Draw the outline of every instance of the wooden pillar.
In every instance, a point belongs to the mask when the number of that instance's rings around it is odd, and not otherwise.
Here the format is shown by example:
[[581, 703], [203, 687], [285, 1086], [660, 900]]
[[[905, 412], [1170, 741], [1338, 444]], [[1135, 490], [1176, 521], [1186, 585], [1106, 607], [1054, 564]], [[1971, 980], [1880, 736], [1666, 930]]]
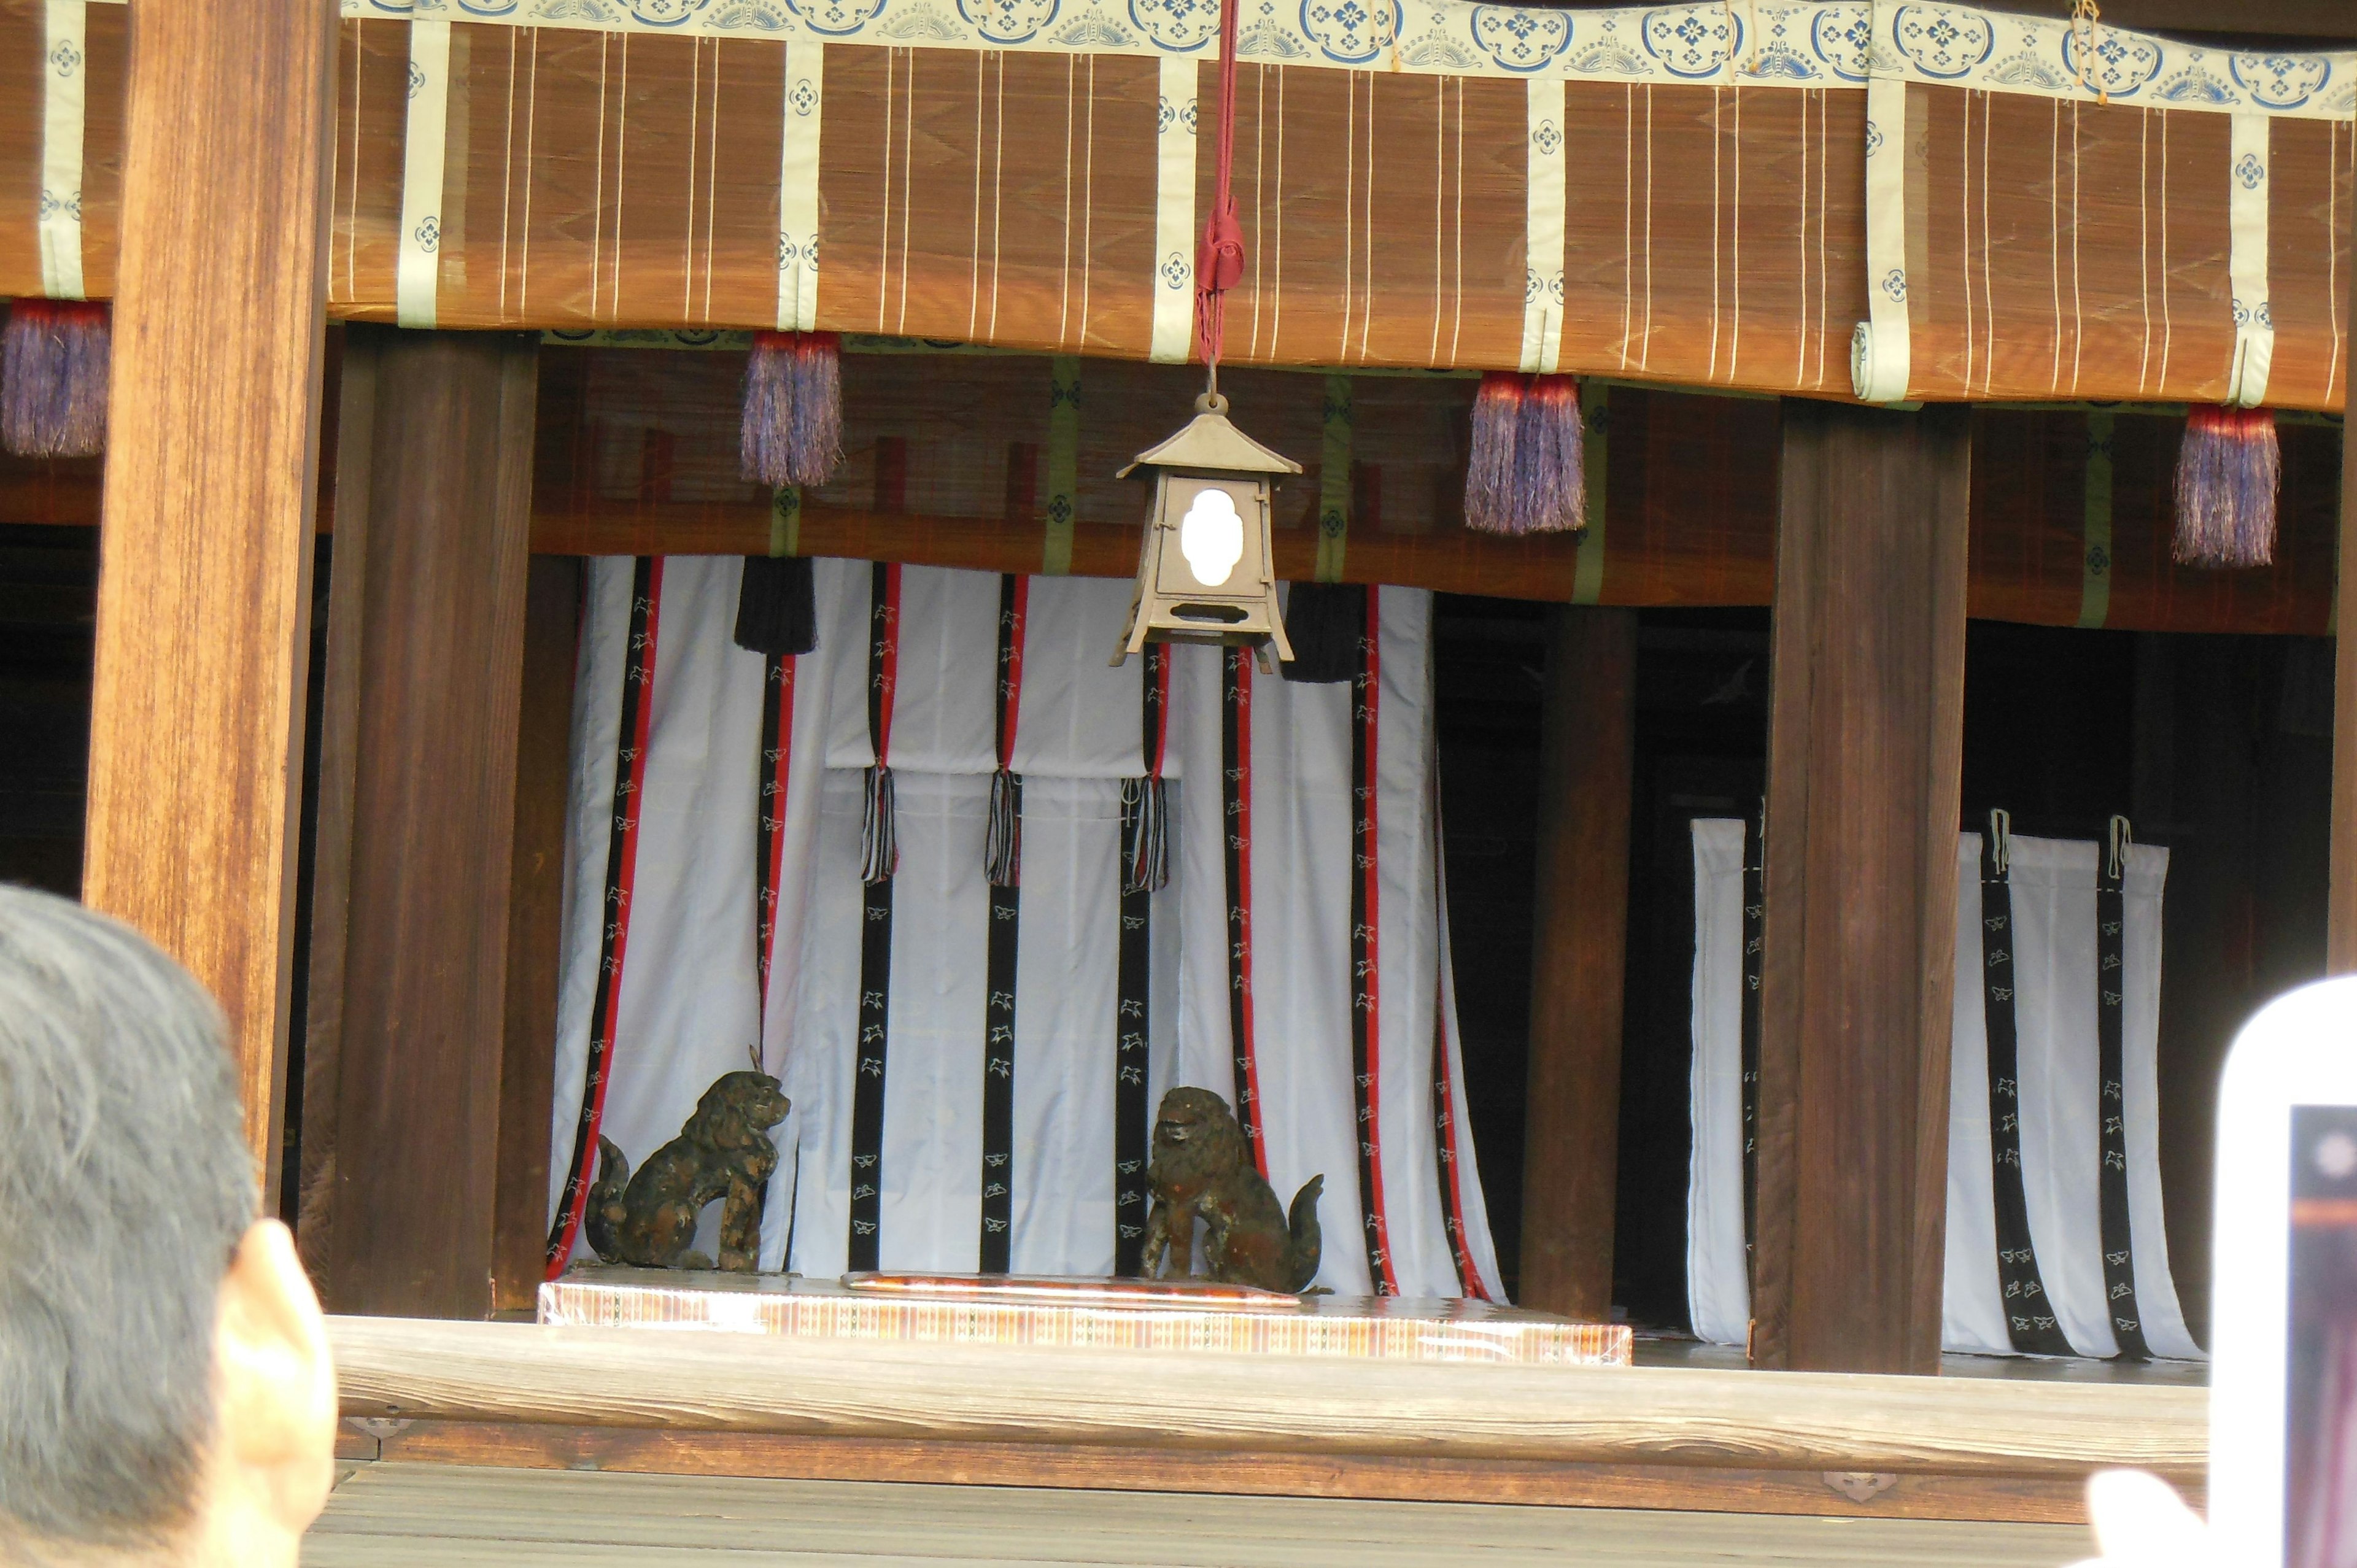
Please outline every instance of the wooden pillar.
[[548, 1221], [548, 1188], [570, 753], [571, 716], [583, 572], [579, 557], [541, 555], [531, 560], [526, 607], [511, 857], [503, 1066], [500, 1093], [495, 1233], [495, 1310], [531, 1311], [544, 1273]]
[[371, 418], [339, 439], [370, 446], [363, 497], [339, 497], [339, 521], [365, 504], [365, 564], [360, 585], [340, 1004], [327, 1294], [340, 1312], [482, 1317], [492, 1310], [517, 769], [520, 691], [524, 665], [536, 347], [524, 337], [353, 328], [347, 334], [346, 364], [373, 381]]
[[337, 15], [332, 0], [173, 0], [140, 8], [130, 61], [91, 718], [84, 900], [142, 929], [182, 962], [220, 999], [238, 1058], [249, 1140], [262, 1169], [265, 1211], [274, 1208], [289, 1002], [325, 280], [324, 267]]
[[[2326, 970], [2329, 975], [2357, 972], [2357, 420], [2345, 420], [2340, 503], [2339, 563], [2333, 628], [2336, 641]], [[2349, 296], [2350, 308], [2357, 311], [2357, 270], [2352, 270]]]
[[1792, 400], [1785, 403], [1772, 655], [1753, 1359], [1763, 1366], [1829, 1370], [1936, 1372], [1939, 1359], [1943, 1258], [1948, 1068], [1954, 948], [1970, 451], [1969, 413], [1955, 406], [1900, 413]]
[[302, 1101], [296, 1109], [300, 1127], [296, 1242], [314, 1285], [325, 1297], [331, 1279], [339, 1060], [341, 1049], [358, 727], [378, 354], [372, 338], [346, 330], [339, 366], [335, 489], [338, 503], [329, 556], [328, 623], [317, 703], [317, 762]]
[[1615, 1189], [1621, 1055], [1637, 634], [1637, 612], [1623, 608], [1564, 607], [1551, 623], [1543, 698], [1541, 776], [1519, 1300], [1523, 1305], [1601, 1321], [1612, 1305]]

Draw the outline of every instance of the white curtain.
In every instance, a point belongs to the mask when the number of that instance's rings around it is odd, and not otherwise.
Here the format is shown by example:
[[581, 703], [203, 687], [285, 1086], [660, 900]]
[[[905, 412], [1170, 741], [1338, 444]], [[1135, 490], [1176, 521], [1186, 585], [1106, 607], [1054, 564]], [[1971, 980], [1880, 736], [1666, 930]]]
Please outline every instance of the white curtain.
[[[1501, 1296], [1475, 1165], [1448, 987], [1437, 843], [1428, 593], [1384, 588], [1374, 599], [1380, 679], [1363, 704], [1351, 685], [1303, 686], [1252, 671], [1249, 756], [1254, 1044], [1270, 1176], [1281, 1197], [1322, 1173], [1323, 1285], [1363, 1294], [1384, 1262], [1402, 1294]], [[1120, 581], [1029, 579], [1013, 769], [1023, 777], [1011, 1265], [1018, 1272], [1102, 1275], [1114, 1266], [1117, 904], [1122, 781], [1144, 774], [1142, 660], [1110, 666], [1130, 588]], [[997, 575], [900, 568], [890, 761], [900, 862], [893, 888], [879, 1260], [886, 1269], [973, 1270], [978, 1262], [988, 918], [983, 845], [996, 753]], [[677, 1132], [701, 1090], [756, 1043], [755, 844], [765, 687], [762, 658], [735, 648], [736, 557], [662, 560], [637, 835], [599, 1130], [638, 1162]], [[763, 1265], [827, 1275], [845, 1267], [850, 1226], [852, 1101], [860, 1021], [863, 780], [869, 763], [870, 565], [818, 561], [819, 648], [793, 669], [774, 961], [760, 1047], [794, 1103], [763, 1223]], [[1148, 1106], [1178, 1082], [1232, 1090], [1222, 651], [1173, 649], [1165, 774], [1176, 841], [1169, 883], [1152, 898]], [[608, 901], [635, 562], [592, 562], [577, 681], [550, 1213], [561, 1218], [609, 940]], [[1372, 724], [1372, 972], [1353, 973], [1353, 726]], [[1382, 1258], [1364, 1240], [1358, 1111], [1362, 1089], [1373, 1113], [1372, 1184], [1383, 1204]], [[1355, 1082], [1352, 1009], [1367, 997], [1370, 1084]]]
[[[2023, 1181], [2034, 1251], [2059, 1324], [2076, 1354], [2115, 1356], [2104, 1278], [2099, 1201], [2101, 1115], [2098, 1087], [2096, 906], [2099, 844], [2015, 835], [2009, 837]], [[1744, 1251], [1740, 1112], [1742, 875], [1745, 828], [1741, 821], [1703, 820], [1694, 823], [1693, 1137], [1688, 1209], [1689, 1303], [1695, 1334], [1707, 1341], [1743, 1343], [1750, 1310]], [[2011, 1354], [1997, 1262], [1982, 942], [1981, 837], [1968, 832], [1959, 837], [1957, 944], [1951, 1083], [1943, 1346], [1951, 1351]], [[2202, 1354], [2186, 1327], [2169, 1269], [2158, 1170], [2158, 1101], [2156, 1069], [2167, 849], [2130, 845], [2122, 875], [2124, 916], [2123, 1090], [2134, 1282], [2147, 1343], [2157, 1356], [2189, 1359]]]

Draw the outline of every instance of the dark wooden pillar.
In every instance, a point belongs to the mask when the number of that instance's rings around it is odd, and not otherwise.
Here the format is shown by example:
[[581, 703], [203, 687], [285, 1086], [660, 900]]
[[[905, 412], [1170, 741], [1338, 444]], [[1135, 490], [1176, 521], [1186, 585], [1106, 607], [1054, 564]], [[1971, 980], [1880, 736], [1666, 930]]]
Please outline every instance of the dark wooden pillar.
[[[327, 1294], [338, 1311], [479, 1317], [493, 1310], [503, 1051], [509, 1012], [510, 885], [516, 824], [519, 705], [524, 662], [536, 346], [519, 336], [350, 329], [346, 372], [372, 378], [372, 409], [366, 427], [343, 427], [342, 443], [366, 443], [364, 569], [361, 575], [349, 759], [350, 822], [343, 924]], [[364, 499], [339, 496], [339, 525]]]
[[1970, 424], [1961, 407], [1901, 413], [1788, 400], [1784, 418], [1770, 736], [1754, 1359], [1760, 1365], [1830, 1370], [1935, 1372], [1939, 1365], [1964, 635]]
[[178, 958], [220, 999], [238, 1056], [250, 1142], [262, 1169], [265, 1212], [274, 1210], [288, 1016], [321, 356], [336, 8], [330, 0], [178, 0], [141, 9], [130, 61], [91, 720], [84, 900], [138, 927]]
[[571, 715], [583, 573], [579, 557], [541, 555], [531, 560], [527, 594], [511, 872], [503, 1068], [500, 1090], [494, 1273], [495, 1310], [530, 1312], [543, 1274], [548, 1223], [548, 1173], [562, 919]]
[[302, 1101], [295, 1110], [300, 1124], [296, 1242], [316, 1289], [326, 1294], [332, 1272], [337, 1126], [358, 733], [378, 353], [372, 338], [347, 330], [339, 365], [335, 490], [338, 500], [329, 557], [328, 622], [317, 707], [317, 767]]
[[[2344, 432], [2335, 622], [2334, 739], [2332, 765], [2326, 970], [2329, 975], [2357, 972], [2357, 420], [2344, 420]], [[2352, 270], [2349, 298], [2352, 310], [2357, 310], [2357, 270]]]
[[1519, 1296], [1522, 1305], [1591, 1320], [1605, 1319], [1612, 1304], [1614, 1216], [1627, 918], [1637, 616], [1626, 608], [1564, 607], [1551, 623], [1543, 701], [1541, 779]]

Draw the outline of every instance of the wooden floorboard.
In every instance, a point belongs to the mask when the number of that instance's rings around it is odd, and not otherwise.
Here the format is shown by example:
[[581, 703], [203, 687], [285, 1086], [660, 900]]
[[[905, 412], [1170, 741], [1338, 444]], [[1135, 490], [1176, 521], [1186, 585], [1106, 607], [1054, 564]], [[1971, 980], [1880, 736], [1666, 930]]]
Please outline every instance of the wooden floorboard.
[[855, 1563], [864, 1568], [1103, 1564], [1121, 1568], [1395, 1568], [1444, 1561], [1491, 1567], [1572, 1562], [1598, 1568], [1763, 1568], [1784, 1564], [1852, 1568], [2047, 1568], [2085, 1556], [2092, 1547], [2083, 1530], [2053, 1526], [1799, 1518], [1501, 1506], [533, 1471], [408, 1464], [361, 1464], [348, 1472], [305, 1546], [305, 1568], [537, 1568], [556, 1564], [724, 1568], [759, 1563]]

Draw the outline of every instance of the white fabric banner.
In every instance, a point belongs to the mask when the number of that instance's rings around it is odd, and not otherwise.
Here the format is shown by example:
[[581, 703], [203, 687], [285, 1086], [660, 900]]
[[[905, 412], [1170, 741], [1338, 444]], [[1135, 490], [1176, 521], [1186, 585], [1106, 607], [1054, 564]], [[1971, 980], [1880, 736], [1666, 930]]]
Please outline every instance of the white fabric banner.
[[[2078, 1355], [2117, 1355], [2104, 1285], [2099, 1193], [2101, 1118], [2098, 1084], [2096, 893], [2099, 844], [2013, 835], [2009, 838], [2023, 1179], [2036, 1262], [2060, 1326]], [[1696, 937], [1693, 987], [1693, 1144], [1688, 1207], [1689, 1306], [1697, 1337], [1720, 1343], [1744, 1343], [1750, 1308], [1744, 1254], [1740, 1122], [1742, 822], [1702, 819], [1693, 824]], [[1958, 931], [1951, 1078], [1943, 1345], [1948, 1351], [2012, 1354], [1997, 1265], [1982, 937], [1981, 837], [1967, 832], [1959, 839]], [[2194, 1359], [2202, 1353], [2186, 1327], [2169, 1269], [2159, 1180], [2157, 1059], [2166, 848], [2131, 845], [2124, 869], [2123, 1114], [2127, 1149], [2130, 1228], [2136, 1300], [2148, 1346], [2157, 1356]]]
[[[1263, 1126], [1279, 1199], [1322, 1173], [1323, 1285], [1364, 1294], [1372, 1281], [1361, 1222], [1352, 1029], [1354, 997], [1375, 998], [1369, 1065], [1391, 1268], [1403, 1294], [1462, 1294], [1449, 1219], [1480, 1293], [1501, 1298], [1466, 1115], [1440, 918], [1426, 593], [1381, 590], [1372, 800], [1375, 833], [1373, 976], [1352, 974], [1353, 690], [1253, 675], [1254, 949]], [[1018, 1272], [1102, 1275], [1113, 1268], [1121, 781], [1143, 773], [1141, 660], [1109, 666], [1128, 597], [1123, 582], [1033, 577], [1028, 585], [1015, 760], [1024, 782], [1016, 1015], [1012, 1266]], [[886, 1269], [974, 1270], [979, 1256], [988, 898], [983, 855], [995, 755], [996, 575], [902, 567], [891, 751], [900, 862], [893, 881], [879, 1261]], [[756, 1021], [754, 872], [764, 660], [733, 646], [737, 559], [679, 557], [663, 562], [634, 874], [601, 1129], [636, 1162], [673, 1135], [711, 1079], [748, 1063]], [[868, 762], [869, 569], [866, 563], [817, 562], [820, 648], [797, 663], [766, 1052], [793, 1103], [763, 1230], [763, 1265], [828, 1275], [846, 1266], [851, 1197], [852, 1090], [860, 1021], [862, 771]], [[1173, 649], [1167, 774], [1177, 841], [1170, 884], [1153, 897], [1148, 1104], [1180, 1081], [1230, 1092], [1233, 1080], [1226, 936], [1220, 650]], [[576, 693], [552, 1205], [556, 1209], [580, 1112], [599, 978], [633, 562], [593, 562]], [[1440, 1127], [1434, 1085], [1446, 1080], [1453, 1116]]]

